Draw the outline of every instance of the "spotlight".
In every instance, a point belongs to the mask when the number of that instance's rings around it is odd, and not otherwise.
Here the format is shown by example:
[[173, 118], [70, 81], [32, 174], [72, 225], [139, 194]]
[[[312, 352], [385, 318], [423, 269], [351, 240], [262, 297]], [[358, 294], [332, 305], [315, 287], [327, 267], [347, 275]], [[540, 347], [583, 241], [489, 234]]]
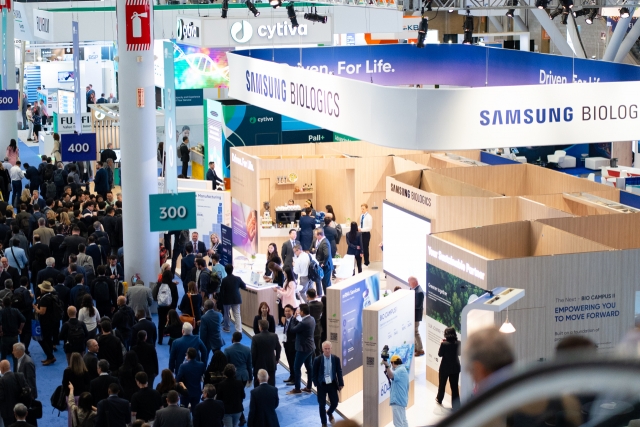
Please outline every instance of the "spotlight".
[[258, 17], [260, 14], [260, 13], [256, 8], [254, 4], [254, 3], [251, 2], [251, 0], [246, 0], [245, 4], [248, 9], [253, 13], [254, 17]]
[[563, 9], [562, 6], [559, 5], [549, 16], [551, 20], [552, 20], [562, 13]]
[[[508, 10], [506, 14], [507, 17], [513, 18], [515, 14], [515, 9], [512, 8]], [[518, 0], [508, 0], [507, 5], [512, 6], [517, 6], [518, 2]]]
[[293, 28], [299, 27], [299, 26], [294, 8], [294, 2], [290, 2], [286, 7], [287, 11], [287, 14], [291, 22], [292, 29]]
[[453, 7], [452, 9], [451, 7], [449, 10], [448, 8], [448, 13], [453, 13], [454, 11]]
[[473, 43], [473, 39], [472, 35], [474, 27], [473, 22], [473, 18], [470, 14], [470, 10], [467, 10], [467, 15], [465, 18], [463, 25], [464, 35], [463, 44], [471, 44]]
[[282, 0], [270, 0], [269, 4], [275, 9], [276, 9], [282, 6]]
[[536, 0], [536, 2], [535, 4], [537, 8], [542, 9], [546, 9], [546, 8], [548, 4], [548, 0]]
[[568, 15], [570, 14], [566, 13], [563, 13], [561, 21], [562, 24], [567, 25], [568, 19]]
[[223, 0], [222, 5], [222, 7], [221, 18], [226, 19], [229, 6], [229, 0]]
[[427, 0], [426, 4], [427, 10], [428, 11], [432, 11], [432, 0]]
[[428, 20], [427, 18], [423, 16], [419, 25], [418, 31], [417, 44], [416, 43], [417, 48], [424, 48], [425, 42], [426, 37], [428, 29]]
[[620, 18], [628, 18], [630, 15], [629, 9], [626, 7], [624, 7], [620, 9]]
[[598, 12], [600, 11], [596, 8], [592, 8], [585, 20], [586, 24], [591, 25], [592, 25], [594, 21], [598, 16]]
[[304, 15], [304, 19], [314, 22], [319, 23], [326, 24], [329, 17], [317, 14], [317, 9], [316, 7], [315, 12], [309, 13], [305, 13]]

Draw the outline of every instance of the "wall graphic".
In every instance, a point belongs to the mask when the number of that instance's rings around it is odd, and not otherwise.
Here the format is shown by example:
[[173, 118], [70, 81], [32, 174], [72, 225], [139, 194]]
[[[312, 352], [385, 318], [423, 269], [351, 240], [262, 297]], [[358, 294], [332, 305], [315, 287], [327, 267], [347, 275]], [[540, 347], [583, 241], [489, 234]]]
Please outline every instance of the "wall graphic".
[[257, 227], [258, 223], [256, 210], [244, 204], [233, 197], [232, 202], [232, 241], [233, 247], [236, 247], [250, 255], [257, 253]]
[[229, 82], [228, 65], [225, 53], [234, 49], [215, 48], [207, 48], [191, 46], [180, 44], [174, 44], [175, 79], [176, 89], [194, 89], [211, 88], [228, 87]]

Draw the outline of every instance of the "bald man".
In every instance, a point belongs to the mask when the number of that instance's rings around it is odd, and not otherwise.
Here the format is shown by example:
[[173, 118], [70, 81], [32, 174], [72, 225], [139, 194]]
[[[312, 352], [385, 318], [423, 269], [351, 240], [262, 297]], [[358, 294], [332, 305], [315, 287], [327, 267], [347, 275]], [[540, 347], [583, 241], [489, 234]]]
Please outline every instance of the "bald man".
[[67, 359], [67, 363], [69, 363], [70, 357], [73, 352], [77, 352], [83, 354], [85, 350], [85, 343], [89, 337], [89, 333], [84, 322], [79, 321], [77, 318], [77, 309], [73, 306], [69, 306], [67, 312], [69, 320], [63, 324], [59, 336], [64, 344], [64, 351]]
[[422, 321], [424, 309], [424, 298], [425, 294], [421, 287], [420, 287], [416, 278], [412, 276], [408, 278], [409, 287], [415, 292], [415, 357], [421, 356], [425, 354], [421, 337], [419, 331], [420, 322]]
[[129, 350], [132, 336], [132, 329], [134, 324], [136, 323], [135, 314], [131, 308], [126, 305], [126, 296], [119, 296], [117, 299], [117, 309], [112, 318], [112, 325], [115, 330], [115, 334], [122, 342], [127, 350]]
[[2, 376], [0, 379], [0, 402], [3, 402], [0, 406], [0, 414], [6, 427], [16, 422], [15, 416], [13, 410], [14, 406], [18, 403], [18, 398], [21, 394], [23, 388], [28, 386], [23, 374], [11, 372], [11, 367], [8, 360], [2, 360], [0, 363], [0, 373]]

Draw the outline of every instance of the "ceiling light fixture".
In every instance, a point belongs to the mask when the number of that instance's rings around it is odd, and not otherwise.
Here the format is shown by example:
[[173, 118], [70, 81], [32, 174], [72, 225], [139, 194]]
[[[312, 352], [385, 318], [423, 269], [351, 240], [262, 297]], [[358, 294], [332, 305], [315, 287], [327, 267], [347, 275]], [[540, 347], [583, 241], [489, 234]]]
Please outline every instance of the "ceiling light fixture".
[[286, 6], [287, 12], [287, 14], [291, 22], [292, 29], [293, 28], [299, 27], [296, 14], [294, 7], [294, 2], [292, 1]]
[[505, 322], [502, 325], [499, 330], [499, 332], [503, 333], [508, 334], [516, 332], [516, 330], [512, 323], [509, 322], [508, 315], [508, 306], [507, 308], [507, 313]]
[[624, 7], [620, 9], [620, 18], [629, 18], [630, 14], [629, 9], [626, 7]]
[[314, 22], [325, 24], [326, 24], [328, 20], [328, 16], [319, 15], [317, 12], [317, 8], [318, 7], [314, 8], [314, 12], [306, 13], [304, 15], [304, 19]]
[[416, 43], [417, 48], [424, 48], [425, 44], [425, 41], [428, 29], [428, 20], [426, 17], [422, 16], [422, 18], [418, 28], [418, 30], [417, 45]]
[[229, 0], [223, 0], [222, 5], [221, 18], [226, 19], [229, 6]]
[[258, 17], [260, 14], [260, 13], [256, 8], [254, 4], [254, 3], [251, 2], [251, 0], [246, 0], [245, 4], [248, 9], [253, 13], [254, 17]]

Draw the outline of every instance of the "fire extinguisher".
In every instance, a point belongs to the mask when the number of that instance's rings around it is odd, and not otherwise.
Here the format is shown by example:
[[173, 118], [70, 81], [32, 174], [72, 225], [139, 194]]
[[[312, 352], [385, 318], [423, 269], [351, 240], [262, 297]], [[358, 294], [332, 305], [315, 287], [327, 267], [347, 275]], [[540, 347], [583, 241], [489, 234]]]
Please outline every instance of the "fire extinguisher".
[[141, 13], [133, 12], [131, 19], [132, 19], [132, 35], [134, 38], [138, 38], [142, 37], [142, 33], [141, 20], [142, 17], [146, 18], [148, 17], [148, 13], [147, 12]]

